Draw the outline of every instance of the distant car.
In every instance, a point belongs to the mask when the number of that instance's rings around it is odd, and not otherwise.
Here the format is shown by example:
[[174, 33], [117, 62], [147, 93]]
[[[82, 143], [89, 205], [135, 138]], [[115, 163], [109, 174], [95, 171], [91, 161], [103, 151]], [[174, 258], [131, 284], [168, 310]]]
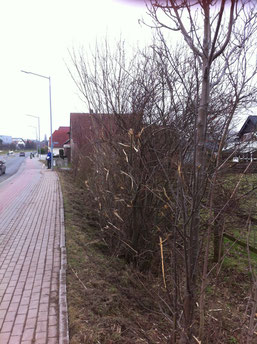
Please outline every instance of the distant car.
[[6, 168], [5, 163], [2, 161], [0, 161], [0, 175], [5, 174]]
[[25, 152], [20, 152], [19, 155], [21, 157], [25, 157]]
[[14, 153], [14, 152], [10, 150], [8, 153], [8, 155], [13, 155]]

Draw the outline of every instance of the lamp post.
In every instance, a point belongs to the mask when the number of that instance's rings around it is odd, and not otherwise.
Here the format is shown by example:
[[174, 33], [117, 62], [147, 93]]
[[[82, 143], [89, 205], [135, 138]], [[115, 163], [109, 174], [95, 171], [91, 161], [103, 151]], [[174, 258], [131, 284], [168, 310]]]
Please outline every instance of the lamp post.
[[46, 76], [32, 72], [28, 71], [21, 70], [21, 72], [28, 74], [29, 74], [40, 77], [46, 79], [48, 79], [49, 85], [49, 96], [50, 114], [50, 125], [51, 143], [51, 168], [53, 171], [53, 148], [52, 131], [52, 112], [51, 95], [51, 78], [50, 76]]
[[39, 153], [38, 151], [39, 155], [40, 159], [41, 157], [41, 148], [40, 133], [40, 118], [37, 116], [26, 114], [26, 116], [28, 116], [32, 117], [37, 118], [38, 122], [38, 131], [39, 145]]

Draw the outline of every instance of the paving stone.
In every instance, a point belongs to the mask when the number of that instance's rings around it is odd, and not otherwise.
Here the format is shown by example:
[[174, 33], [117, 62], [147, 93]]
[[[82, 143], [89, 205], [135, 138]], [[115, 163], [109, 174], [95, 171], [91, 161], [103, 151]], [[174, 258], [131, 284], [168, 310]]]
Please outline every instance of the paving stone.
[[1, 329], [1, 333], [2, 333], [9, 332], [7, 333], [11, 332], [13, 325], [13, 321], [9, 321], [7, 322], [3, 322]]
[[21, 336], [11, 336], [9, 340], [8, 344], [16, 344], [21, 342]]
[[[66, 296], [63, 292], [66, 288], [65, 283], [65, 269], [66, 257], [62, 254], [64, 248], [63, 205], [59, 182], [56, 173], [42, 168], [38, 160], [34, 159], [26, 159], [23, 168], [13, 177], [11, 182], [7, 181], [0, 184], [0, 233], [1, 237], [0, 248], [0, 344], [56, 344], [68, 343], [67, 311]], [[60, 270], [64, 275], [60, 279]]]
[[10, 334], [11, 333], [0, 333], [0, 343], [3, 344], [9, 344]]

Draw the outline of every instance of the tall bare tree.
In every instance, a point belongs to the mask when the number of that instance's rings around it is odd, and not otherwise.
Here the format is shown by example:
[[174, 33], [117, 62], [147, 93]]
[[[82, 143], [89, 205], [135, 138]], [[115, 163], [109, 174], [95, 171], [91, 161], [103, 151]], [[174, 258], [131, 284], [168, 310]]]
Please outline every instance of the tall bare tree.
[[[148, 12], [153, 20], [154, 26], [161, 30], [166, 29], [173, 31], [180, 32], [193, 56], [201, 68], [199, 101], [196, 105], [197, 109], [195, 145], [195, 169], [193, 185], [193, 203], [191, 209], [190, 231], [189, 232], [190, 242], [188, 258], [188, 277], [186, 281], [187, 286], [184, 297], [184, 325], [185, 331], [181, 338], [181, 343], [190, 343], [192, 339], [191, 334], [194, 313], [196, 277], [198, 262], [199, 247], [200, 205], [203, 194], [201, 190], [206, 181], [207, 166], [206, 153], [208, 138], [208, 120], [211, 114], [212, 95], [215, 87], [223, 82], [224, 78], [232, 69], [236, 59], [241, 56], [241, 52], [245, 50], [247, 45], [254, 35], [257, 29], [255, 3], [250, 0], [233, 0], [229, 1], [205, 0], [192, 1], [184, 0], [152, 0], [148, 8]], [[242, 81], [240, 76], [232, 85], [236, 87], [235, 94], [236, 99], [240, 99], [240, 88], [237, 83]], [[236, 109], [232, 105], [229, 110], [230, 114], [225, 126], [228, 128]], [[243, 66], [244, 74], [247, 70]], [[222, 141], [226, 137], [226, 130]], [[213, 66], [219, 65], [218, 69]]]

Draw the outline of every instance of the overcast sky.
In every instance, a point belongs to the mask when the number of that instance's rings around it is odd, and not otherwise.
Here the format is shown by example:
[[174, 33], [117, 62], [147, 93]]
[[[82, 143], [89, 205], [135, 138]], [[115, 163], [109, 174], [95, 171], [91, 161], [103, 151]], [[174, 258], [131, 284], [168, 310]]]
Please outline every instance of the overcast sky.
[[136, 0], [17, 0], [0, 1], [0, 31], [1, 43], [0, 66], [0, 100], [1, 118], [0, 135], [9, 135], [14, 137], [35, 138], [36, 134], [37, 120], [25, 115], [28, 114], [40, 117], [41, 133], [41, 139], [50, 135], [50, 126], [48, 80], [31, 75], [23, 74], [21, 70], [29, 71], [51, 77], [52, 83], [52, 99], [53, 131], [60, 126], [68, 126], [70, 112], [88, 112], [87, 106], [79, 100], [76, 88], [68, 73], [65, 62], [69, 61], [68, 54], [68, 49], [86, 47], [94, 44], [95, 40], [107, 35], [111, 38], [118, 38], [121, 34], [131, 44], [144, 44], [145, 40], [151, 36], [150, 28], [139, 25], [138, 21], [145, 13], [145, 5], [139, 5], [142, 1]]
[[69, 63], [69, 57], [68, 50], [79, 50], [82, 46], [86, 49], [93, 46], [96, 41], [103, 39], [107, 36], [110, 41], [119, 40], [120, 36], [125, 39], [130, 46], [143, 46], [150, 41], [152, 33], [150, 28], [139, 24], [139, 19], [147, 18], [144, 0], [0, 0], [0, 35], [1, 39], [0, 70], [0, 116], [1, 120], [0, 135], [8, 135], [13, 137], [36, 138], [37, 119], [26, 115], [40, 116], [40, 138], [43, 139], [45, 134], [49, 137], [50, 133], [49, 95], [48, 80], [35, 76], [22, 73], [21, 70], [29, 71], [46, 76], [51, 76], [52, 84], [52, 98], [53, 132], [60, 126], [69, 126], [70, 112], [89, 112], [86, 104], [82, 103], [79, 97], [78, 92], [70, 76], [65, 63]]

